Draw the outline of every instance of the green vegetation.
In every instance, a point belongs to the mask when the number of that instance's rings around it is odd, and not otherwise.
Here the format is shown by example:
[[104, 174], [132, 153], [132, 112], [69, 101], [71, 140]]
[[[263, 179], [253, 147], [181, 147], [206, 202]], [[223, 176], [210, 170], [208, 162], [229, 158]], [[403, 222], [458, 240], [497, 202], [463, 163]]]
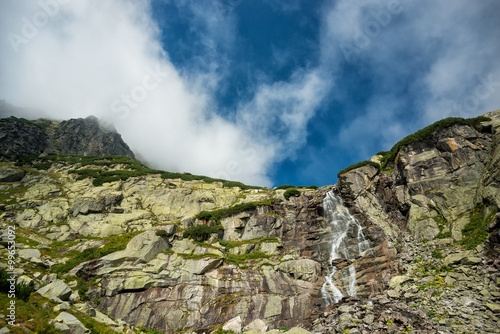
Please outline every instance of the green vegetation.
[[[14, 283], [15, 291], [15, 296], [18, 300], [28, 301], [30, 294], [34, 292], [34, 288], [30, 286], [23, 284]], [[4, 268], [0, 268], [0, 292], [8, 294], [10, 289], [10, 284], [8, 280], [11, 276], [6, 271]], [[18, 276], [15, 276], [16, 281]]]
[[160, 330], [152, 329], [148, 329], [144, 327], [139, 327], [139, 329], [142, 333], [149, 334], [164, 334], [164, 332], [158, 331]]
[[432, 253], [432, 257], [438, 259], [440, 259], [444, 258], [444, 257], [441, 251], [436, 249], [436, 251], [435, 249]]
[[215, 233], [219, 233], [219, 231], [223, 230], [221, 226], [196, 225], [195, 225], [183, 231], [183, 237], [186, 238], [190, 238], [197, 241], [202, 242], [208, 240], [211, 234]]
[[[78, 168], [71, 170], [70, 172], [79, 175], [78, 179], [93, 178], [93, 182], [94, 186], [99, 186], [107, 182], [112, 182], [120, 180], [126, 180], [131, 177], [138, 177], [153, 174], [160, 174], [162, 179], [181, 179], [185, 181], [192, 181], [199, 180], [208, 183], [221, 182], [223, 187], [238, 187], [243, 190], [254, 189], [264, 189], [261, 187], [246, 185], [240, 182], [218, 179], [186, 173], [175, 173], [152, 169], [129, 157], [123, 156], [90, 156], [68, 155], [59, 155], [52, 154], [39, 157], [35, 155], [30, 155], [18, 157], [16, 164], [18, 166], [26, 166], [41, 169], [49, 169], [53, 163], [57, 163], [69, 166], [79, 164]], [[118, 170], [106, 171], [94, 168], [80, 168], [87, 166], [115, 166], [121, 164], [125, 165], [122, 169]]]
[[494, 217], [497, 212], [496, 208], [485, 217], [485, 209], [483, 203], [477, 203], [475, 207], [472, 211], [470, 217], [470, 221], [462, 230], [463, 239], [459, 242], [463, 247], [467, 249], [475, 249], [479, 245], [483, 244], [486, 240], [489, 234], [486, 230], [487, 227]]
[[289, 189], [285, 191], [284, 196], [286, 200], [289, 200], [291, 196], [295, 197], [299, 197], [301, 194], [301, 193], [298, 189], [294, 188], [293, 189]]
[[166, 230], [157, 230], [155, 233], [157, 236], [164, 237], [168, 236], [168, 234]]
[[[47, 319], [54, 319], [58, 314], [52, 310], [53, 305], [48, 309], [41, 307], [48, 300], [35, 293], [30, 296], [29, 301], [20, 300], [16, 300], [16, 308], [15, 312], [16, 318], [15, 324], [21, 324], [32, 332], [47, 334], [62, 334], [63, 332], [56, 330], [53, 325], [49, 325]], [[4, 293], [0, 293], [0, 308], [3, 310], [7, 310], [11, 299]], [[21, 326], [13, 326], [15, 327], [10, 327], [11, 333], [18, 334], [26, 333]], [[0, 327], [6, 326], [8, 319], [4, 317], [0, 319]]]
[[420, 141], [432, 138], [433, 134], [437, 131], [450, 127], [454, 125], [466, 125], [476, 127], [482, 122], [491, 120], [490, 118], [483, 116], [478, 116], [480, 117], [466, 119], [458, 117], [450, 117], [436, 122], [404, 138], [398, 142], [393, 146], [389, 152], [385, 153], [381, 160], [382, 164], [382, 169], [386, 169], [387, 165], [394, 163], [401, 147], [407, 145]]
[[217, 330], [212, 333], [213, 334], [236, 334], [233, 331], [229, 330], [224, 330], [221, 328]]
[[227, 208], [219, 209], [208, 211], [201, 211], [194, 217], [201, 220], [214, 220], [219, 221], [224, 218], [232, 216], [244, 211], [251, 210], [255, 210], [258, 206], [267, 205], [271, 205], [276, 199], [269, 199], [255, 202], [243, 203], [232, 206]]
[[281, 189], [286, 190], [291, 188], [295, 188], [295, 186], [291, 185], [282, 185], [275, 188], [277, 190]]
[[283, 326], [279, 328], [280, 331], [284, 331], [284, 332], [288, 331], [288, 328]]
[[352, 165], [338, 172], [337, 177], [340, 177], [341, 175], [346, 173], [352, 170], [369, 165], [376, 167], [378, 169], [380, 169], [380, 165], [377, 163], [369, 160], [365, 160]]
[[111, 253], [125, 249], [127, 244], [133, 237], [140, 232], [133, 232], [129, 233], [120, 235], [115, 235], [105, 238], [107, 241], [104, 245], [98, 248], [90, 248], [78, 253], [75, 257], [64, 263], [56, 264], [52, 269], [53, 272], [58, 273], [64, 273], [69, 271], [79, 264], [83, 262], [103, 257]]
[[255, 251], [247, 254], [242, 254], [238, 255], [234, 254], [228, 254], [224, 257], [224, 261], [228, 263], [241, 264], [248, 260], [261, 259], [268, 259], [271, 257], [270, 256], [264, 253], [259, 251]]

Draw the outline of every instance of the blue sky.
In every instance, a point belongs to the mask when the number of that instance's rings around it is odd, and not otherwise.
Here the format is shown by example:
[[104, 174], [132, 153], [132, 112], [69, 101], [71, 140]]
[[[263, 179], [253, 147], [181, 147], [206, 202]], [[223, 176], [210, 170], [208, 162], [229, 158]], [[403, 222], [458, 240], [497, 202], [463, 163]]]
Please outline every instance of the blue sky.
[[185, 171], [268, 186], [286, 184], [319, 186], [335, 183], [337, 171], [353, 163], [368, 159], [378, 151], [387, 150], [401, 138], [437, 120], [451, 116], [471, 117], [500, 108], [500, 53], [499, 32], [500, 2], [496, 0], [365, 0], [212, 0], [118, 0], [92, 1], [43, 0], [39, 1], [4, 1], [0, 3], [0, 98], [22, 109], [19, 116], [63, 119], [95, 115], [116, 128], [139, 157], [153, 167], [174, 171]]

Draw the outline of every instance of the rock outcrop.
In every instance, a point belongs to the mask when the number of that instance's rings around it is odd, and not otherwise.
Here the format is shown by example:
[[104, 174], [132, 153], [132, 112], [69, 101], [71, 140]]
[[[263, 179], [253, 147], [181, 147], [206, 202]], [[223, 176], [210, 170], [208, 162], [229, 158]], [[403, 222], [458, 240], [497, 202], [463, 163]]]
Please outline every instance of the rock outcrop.
[[368, 225], [373, 224], [383, 229], [385, 234], [395, 242], [403, 240], [408, 231], [418, 240], [430, 240], [439, 235], [449, 236], [457, 240], [462, 239], [462, 230], [467, 223], [474, 208], [478, 204], [485, 205], [487, 213], [500, 207], [500, 197], [497, 190], [500, 186], [499, 167], [500, 152], [498, 146], [500, 139], [500, 110], [486, 115], [491, 117], [490, 121], [481, 123], [477, 128], [466, 125], [455, 125], [436, 132], [431, 139], [420, 141], [401, 147], [396, 159], [394, 169], [391, 173], [382, 172], [373, 166], [367, 166], [353, 170], [339, 177], [339, 191], [351, 210]]
[[0, 150], [4, 159], [11, 160], [21, 156], [33, 154], [37, 156], [43, 153], [48, 154], [72, 154], [85, 156], [94, 155], [100, 156], [111, 155], [119, 155], [134, 158], [134, 154], [116, 131], [111, 128], [107, 128], [100, 124], [97, 118], [92, 115], [84, 119], [71, 119], [60, 123], [47, 120], [30, 121], [13, 117], [0, 119]]

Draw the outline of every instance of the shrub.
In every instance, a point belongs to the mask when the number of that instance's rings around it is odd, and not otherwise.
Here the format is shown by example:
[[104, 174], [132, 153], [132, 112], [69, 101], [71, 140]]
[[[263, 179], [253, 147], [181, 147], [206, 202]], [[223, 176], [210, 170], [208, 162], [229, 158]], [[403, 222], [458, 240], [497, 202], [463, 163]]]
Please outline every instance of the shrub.
[[117, 251], [124, 250], [131, 238], [138, 234], [138, 232], [134, 232], [121, 235], [114, 235], [107, 238], [108, 239], [104, 247], [100, 248], [90, 248], [83, 251], [76, 256], [65, 263], [57, 264], [53, 266], [52, 271], [56, 273], [63, 273], [69, 271], [79, 264], [83, 262], [88, 261], [95, 259], [100, 258], [109, 254]]
[[156, 236], [164, 237], [168, 236], [168, 232], [165, 230], [158, 230], [155, 232]]
[[285, 191], [284, 196], [286, 200], [290, 200], [288, 199], [293, 196], [294, 197], [299, 197], [301, 194], [302, 193], [298, 190], [294, 188], [295, 189], [289, 189]]
[[200, 220], [213, 220], [217, 219], [213, 216], [213, 214], [207, 211], [201, 211], [194, 217]]
[[295, 188], [295, 186], [291, 185], [282, 185], [277, 187], [276, 186], [276, 190], [282, 189], [287, 190], [285, 189]]
[[261, 259], [269, 259], [270, 257], [269, 255], [259, 251], [255, 251], [247, 254], [238, 254], [240, 255], [232, 254], [227, 254], [227, 256], [223, 259], [228, 263], [243, 264], [244, 262], [248, 260]]
[[318, 186], [317, 185], [312, 185], [306, 188], [313, 189], [315, 189], [313, 190], [318, 189]]
[[224, 218], [232, 216], [244, 211], [251, 210], [255, 210], [258, 206], [265, 205], [271, 205], [274, 201], [274, 199], [265, 200], [261, 201], [244, 203], [239, 204], [226, 208], [209, 211], [202, 211], [194, 217], [201, 220], [215, 220], [219, 221]]
[[340, 175], [344, 174], [352, 170], [363, 167], [369, 165], [376, 167], [378, 169], [380, 169], [380, 165], [377, 163], [369, 160], [365, 160], [352, 165], [338, 172], [337, 177], [340, 177]]
[[209, 238], [211, 234], [216, 233], [223, 229], [221, 228], [223, 227], [219, 226], [197, 225], [195, 225], [183, 231], [183, 237], [186, 238], [190, 238], [197, 241], [201, 242], [205, 241]]

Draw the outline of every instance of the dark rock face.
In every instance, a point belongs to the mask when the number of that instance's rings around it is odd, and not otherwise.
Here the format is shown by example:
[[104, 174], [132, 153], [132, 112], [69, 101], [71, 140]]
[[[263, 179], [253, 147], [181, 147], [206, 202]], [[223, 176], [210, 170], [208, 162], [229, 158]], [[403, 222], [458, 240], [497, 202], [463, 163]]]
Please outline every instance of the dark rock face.
[[135, 158], [134, 154], [116, 131], [106, 129], [100, 125], [98, 119], [92, 115], [84, 119], [72, 119], [58, 123], [47, 121], [39, 121], [33, 122], [13, 117], [0, 120], [0, 151], [3, 155], [4, 159], [13, 160], [20, 156], [32, 154], [39, 155], [43, 153], [50, 154], [73, 154], [86, 156], [91, 155], [96, 155], [100, 156], [109, 155], [120, 155]]
[[13, 117], [0, 120], [0, 153], [7, 158], [14, 158], [17, 156], [32, 154], [38, 155], [42, 153], [48, 144], [48, 136], [44, 130], [44, 129], [31, 122], [23, 122]]
[[23, 169], [11, 167], [2, 167], [4, 168], [0, 168], [0, 182], [17, 182], [22, 180], [26, 173]]
[[60, 123], [51, 131], [49, 131], [49, 141], [48, 146], [45, 150], [45, 153], [66, 154], [74, 154], [86, 156], [91, 155], [103, 156], [104, 155], [119, 155], [135, 158], [133, 153], [117, 132], [112, 132], [103, 128], [96, 117], [90, 116], [84, 119], [71, 119]]

